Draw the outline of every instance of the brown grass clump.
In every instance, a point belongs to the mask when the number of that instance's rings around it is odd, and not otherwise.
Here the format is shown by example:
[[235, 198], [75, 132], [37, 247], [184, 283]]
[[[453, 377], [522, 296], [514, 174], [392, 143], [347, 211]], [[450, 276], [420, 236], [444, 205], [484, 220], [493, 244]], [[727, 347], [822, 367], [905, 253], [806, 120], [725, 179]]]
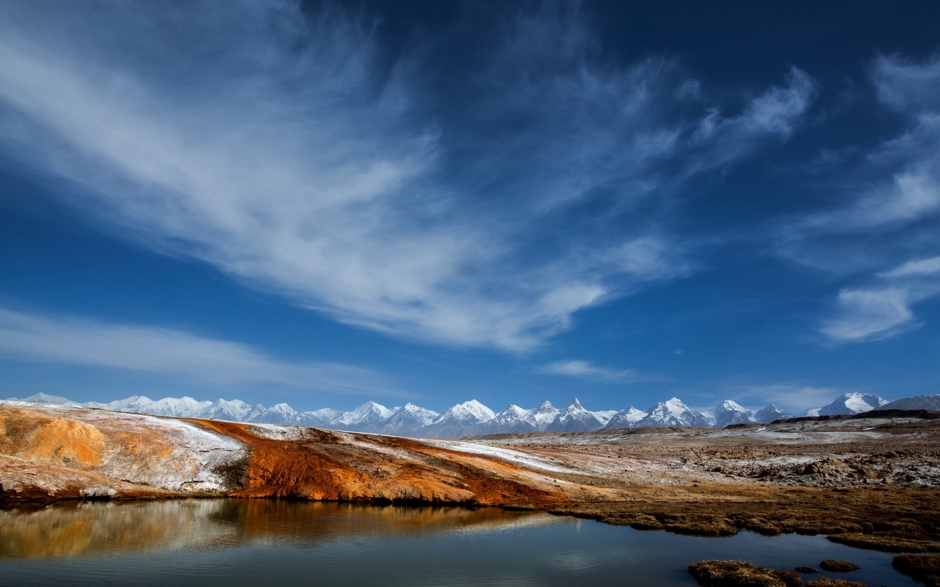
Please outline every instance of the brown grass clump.
[[887, 535], [851, 533], [832, 535], [828, 537], [830, 541], [857, 548], [893, 553], [918, 553], [932, 550], [931, 546], [923, 543]]
[[819, 572], [815, 569], [807, 566], [799, 566], [793, 569], [795, 572], [803, 574], [814, 574]]
[[704, 518], [706, 519], [678, 520], [665, 525], [665, 530], [676, 534], [693, 536], [712, 537], [726, 537], [735, 535], [738, 531], [735, 527], [731, 525], [724, 518]]
[[638, 514], [633, 516], [628, 525], [635, 530], [646, 531], [664, 530], [664, 525], [652, 516], [644, 514]]
[[911, 555], [907, 554], [897, 556], [893, 559], [892, 564], [896, 570], [903, 574], [911, 577], [915, 580], [931, 587], [940, 587], [940, 555]]
[[821, 561], [820, 566], [823, 570], [831, 572], [851, 572], [860, 569], [861, 567], [855, 563], [834, 559], [828, 559]]
[[798, 574], [791, 571], [783, 571], [756, 566], [751, 563], [743, 561], [730, 561], [708, 560], [689, 565], [688, 571], [698, 583], [704, 587], [802, 587], [802, 582]]
[[784, 532], [790, 532], [794, 531], [793, 524], [784, 521], [772, 522], [762, 517], [756, 516], [739, 516], [734, 521], [736, 526], [752, 531], [765, 536], [777, 536]]
[[[629, 526], [635, 530], [646, 531], [656, 531], [665, 529], [664, 524], [651, 515], [643, 514], [614, 514], [604, 520], [607, 524], [619, 526]], [[556, 510], [552, 513], [566, 515], [561, 512]], [[587, 516], [576, 516], [574, 517], [586, 517], [589, 519], [594, 519]]]
[[869, 587], [863, 583], [825, 577], [820, 577], [811, 581], [806, 584], [807, 587]]

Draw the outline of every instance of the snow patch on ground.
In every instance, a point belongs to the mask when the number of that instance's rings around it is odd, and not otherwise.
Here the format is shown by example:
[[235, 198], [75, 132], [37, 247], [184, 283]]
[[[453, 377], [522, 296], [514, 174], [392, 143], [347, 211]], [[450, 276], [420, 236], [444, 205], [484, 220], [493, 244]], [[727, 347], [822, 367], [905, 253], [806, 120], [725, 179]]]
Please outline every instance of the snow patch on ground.
[[464, 441], [429, 440], [424, 439], [419, 441], [424, 444], [444, 449], [491, 457], [525, 467], [563, 473], [577, 473], [577, 469], [572, 469], [539, 457], [513, 450]]

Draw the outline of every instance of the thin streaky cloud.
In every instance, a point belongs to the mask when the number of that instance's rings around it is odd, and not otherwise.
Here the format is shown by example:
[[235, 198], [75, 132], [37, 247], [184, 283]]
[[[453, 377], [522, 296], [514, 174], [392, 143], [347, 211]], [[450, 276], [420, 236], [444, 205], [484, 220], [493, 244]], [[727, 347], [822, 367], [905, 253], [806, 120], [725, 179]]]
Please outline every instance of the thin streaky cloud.
[[596, 381], [612, 383], [630, 383], [649, 380], [651, 379], [638, 373], [633, 369], [620, 370], [598, 366], [589, 361], [579, 360], [568, 360], [566, 361], [559, 361], [540, 366], [536, 369], [538, 373], [580, 378]]
[[896, 279], [926, 277], [940, 275], [940, 256], [936, 256], [930, 258], [913, 260], [909, 261], [898, 267], [889, 271], [877, 274], [884, 279]]
[[274, 384], [332, 393], [363, 395], [398, 395], [397, 391], [385, 382], [382, 375], [373, 371], [343, 364], [319, 362], [292, 362], [275, 359], [240, 343], [203, 337], [178, 330], [145, 326], [108, 323], [66, 316], [48, 316], [18, 312], [0, 307], [0, 356], [25, 361], [135, 371], [174, 376], [200, 383], [225, 384]]

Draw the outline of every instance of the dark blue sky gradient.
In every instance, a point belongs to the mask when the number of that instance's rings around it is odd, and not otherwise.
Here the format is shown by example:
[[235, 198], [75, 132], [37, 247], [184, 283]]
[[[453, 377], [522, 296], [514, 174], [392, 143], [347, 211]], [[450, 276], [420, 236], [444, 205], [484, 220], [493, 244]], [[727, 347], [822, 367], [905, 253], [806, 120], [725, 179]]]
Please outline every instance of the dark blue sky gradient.
[[[643, 408], [674, 395], [701, 409], [729, 398], [756, 409], [772, 402], [799, 413], [851, 390], [892, 398], [940, 393], [940, 31], [940, 5], [934, 2], [640, 3], [608, 2], [272, 2], [234, 4], [225, 15], [208, 4], [151, 7], [102, 5], [101, 10], [12, 1], [0, 12], [0, 143], [0, 397], [46, 393], [102, 402], [132, 395], [240, 398], [269, 405], [285, 400], [296, 409], [351, 408], [371, 398], [390, 407], [409, 401], [439, 411], [472, 397], [496, 409], [580, 400], [590, 409]], [[65, 347], [87, 337], [87, 352]]]

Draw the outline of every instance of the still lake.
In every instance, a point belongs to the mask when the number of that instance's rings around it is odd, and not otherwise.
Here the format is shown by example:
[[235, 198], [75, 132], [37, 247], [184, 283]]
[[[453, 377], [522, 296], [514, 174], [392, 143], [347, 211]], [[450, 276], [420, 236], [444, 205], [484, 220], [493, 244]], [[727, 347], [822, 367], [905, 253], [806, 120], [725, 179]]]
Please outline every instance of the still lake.
[[790, 535], [768, 538], [746, 532], [730, 538], [714, 539], [687, 537], [661, 532], [644, 532], [566, 517], [489, 509], [386, 507], [288, 501], [219, 499], [120, 503], [65, 503], [34, 510], [0, 511], [0, 585], [32, 586], [169, 585], [174, 587], [263, 585], [504, 586], [695, 586], [686, 565], [705, 559], [742, 559], [773, 567], [818, 566], [819, 560], [834, 558], [856, 562], [862, 570], [840, 576], [872, 585], [916, 585], [890, 568], [892, 555], [849, 548], [820, 538]]

